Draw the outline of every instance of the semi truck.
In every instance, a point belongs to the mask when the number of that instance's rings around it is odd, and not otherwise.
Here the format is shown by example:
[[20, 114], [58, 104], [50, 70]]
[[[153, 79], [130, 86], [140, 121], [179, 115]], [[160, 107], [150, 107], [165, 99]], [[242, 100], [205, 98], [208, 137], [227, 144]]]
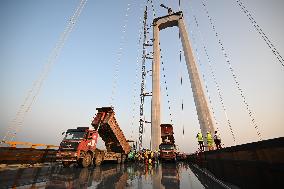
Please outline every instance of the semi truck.
[[161, 129], [161, 136], [162, 142], [159, 146], [160, 158], [160, 160], [169, 160], [176, 161], [177, 157], [175, 141], [174, 136], [173, 128], [172, 124], [162, 124], [160, 125]]
[[[118, 124], [115, 117], [115, 113], [113, 107], [103, 107], [101, 108], [97, 108], [97, 113], [93, 120], [91, 124], [93, 128], [85, 127], [78, 127], [75, 129], [68, 129], [65, 134], [65, 136], [60, 144], [60, 146], [56, 156], [57, 156], [57, 161], [61, 161], [64, 167], [69, 167], [71, 164], [76, 163], [82, 167], [88, 167], [93, 164], [100, 165], [104, 161], [117, 161], [117, 163], [124, 163], [131, 148]], [[101, 150], [97, 148], [97, 143], [98, 137], [101, 137], [105, 144], [107, 150]]]

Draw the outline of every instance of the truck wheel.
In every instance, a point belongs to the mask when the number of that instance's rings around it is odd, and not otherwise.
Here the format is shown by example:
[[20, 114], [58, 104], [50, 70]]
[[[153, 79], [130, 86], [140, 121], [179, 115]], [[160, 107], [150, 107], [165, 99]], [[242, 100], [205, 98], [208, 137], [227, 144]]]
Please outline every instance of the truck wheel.
[[121, 158], [120, 156], [117, 160], [117, 163], [120, 164], [121, 162]]
[[97, 166], [101, 165], [101, 162], [103, 161], [96, 159], [95, 162], [96, 167]]
[[101, 165], [102, 159], [101, 155], [98, 155], [95, 160], [95, 165], [97, 166]]
[[63, 167], [68, 168], [66, 167], [70, 167], [70, 166], [72, 163], [73, 162], [63, 161], [62, 162]]
[[91, 163], [92, 159], [91, 154], [90, 153], [86, 153], [81, 162], [82, 167], [85, 167], [83, 168], [88, 167], [89, 167]]
[[126, 159], [126, 155], [122, 155], [121, 163], [123, 164], [124, 163]]

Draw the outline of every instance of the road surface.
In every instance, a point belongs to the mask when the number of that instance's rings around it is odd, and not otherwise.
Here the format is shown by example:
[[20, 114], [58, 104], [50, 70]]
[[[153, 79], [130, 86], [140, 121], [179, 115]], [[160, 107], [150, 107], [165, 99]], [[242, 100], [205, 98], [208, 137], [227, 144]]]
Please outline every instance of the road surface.
[[145, 189], [152, 188], [171, 189], [178, 188], [183, 189], [194, 188], [212, 188], [216, 189], [221, 188], [232, 188], [232, 186], [217, 179], [203, 170], [187, 163], [180, 162], [178, 163], [161, 163], [155, 166], [145, 166], [144, 164], [132, 163], [127, 163], [123, 165], [113, 164], [103, 164], [99, 167], [83, 168], [76, 167], [64, 168], [59, 164], [45, 165], [39, 167], [0, 169], [0, 188], [79, 188], [103, 188], [110, 189], [115, 188], [119, 189], [124, 188], [130, 188]]

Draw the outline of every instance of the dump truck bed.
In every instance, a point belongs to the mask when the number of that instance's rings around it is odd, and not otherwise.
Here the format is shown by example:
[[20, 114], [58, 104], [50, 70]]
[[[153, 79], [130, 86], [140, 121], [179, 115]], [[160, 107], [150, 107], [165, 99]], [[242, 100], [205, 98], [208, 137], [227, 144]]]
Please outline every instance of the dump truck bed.
[[129, 153], [131, 148], [124, 135], [117, 122], [115, 117], [115, 113], [112, 107], [103, 107], [101, 108], [97, 108], [97, 112], [98, 111], [96, 116], [92, 122], [92, 126], [97, 130], [100, 136], [105, 143], [108, 152], [124, 153], [127, 154]]
[[161, 129], [161, 135], [162, 143], [166, 143], [169, 142], [174, 144], [175, 143], [173, 128], [174, 127], [170, 124], [162, 124], [160, 125]]

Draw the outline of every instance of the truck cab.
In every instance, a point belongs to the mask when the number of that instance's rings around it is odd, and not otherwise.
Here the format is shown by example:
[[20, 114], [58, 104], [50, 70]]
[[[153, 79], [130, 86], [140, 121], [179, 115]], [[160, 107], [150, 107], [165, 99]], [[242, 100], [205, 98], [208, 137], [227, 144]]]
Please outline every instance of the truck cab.
[[159, 145], [160, 155], [160, 159], [163, 160], [171, 160], [176, 161], [176, 148], [175, 144], [171, 143], [170, 143], [164, 142], [166, 143], [162, 143]]
[[63, 166], [66, 167], [70, 166], [72, 163], [77, 162], [83, 167], [87, 167], [88, 166], [92, 163], [92, 159], [94, 158], [94, 153], [96, 149], [97, 140], [98, 136], [98, 132], [95, 130], [89, 129], [89, 127], [78, 127], [75, 129], [68, 129], [65, 134], [65, 136], [60, 144], [59, 149], [57, 155], [57, 161], [62, 161]]

